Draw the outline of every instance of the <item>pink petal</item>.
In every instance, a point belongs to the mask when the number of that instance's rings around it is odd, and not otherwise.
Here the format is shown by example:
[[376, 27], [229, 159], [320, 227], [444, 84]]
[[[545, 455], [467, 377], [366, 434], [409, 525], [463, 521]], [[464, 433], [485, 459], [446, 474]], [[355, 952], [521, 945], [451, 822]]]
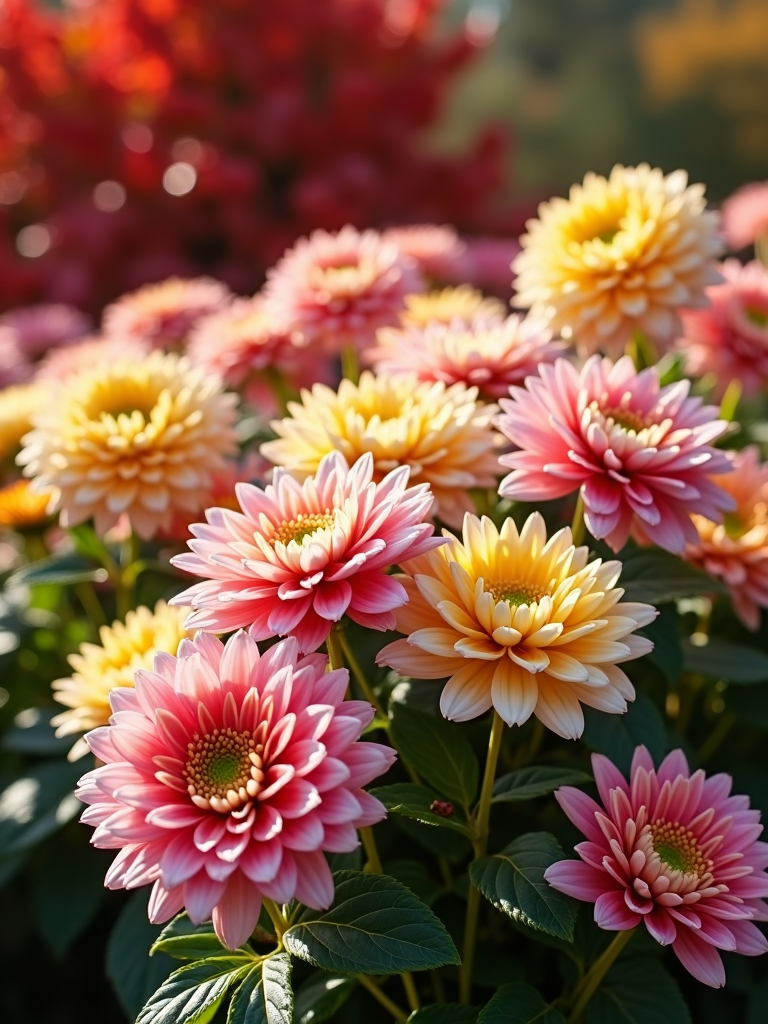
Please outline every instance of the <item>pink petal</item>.
[[714, 988], [724, 987], [725, 983], [725, 972], [721, 958], [716, 948], [699, 937], [690, 928], [682, 928], [677, 930], [677, 937], [672, 946], [675, 953], [682, 964], [695, 978], [704, 984]]
[[594, 920], [601, 929], [612, 931], [627, 930], [635, 927], [642, 921], [643, 917], [628, 908], [625, 901], [623, 891], [618, 890], [610, 892], [605, 892], [596, 900], [594, 912]]
[[212, 911], [212, 919], [216, 935], [227, 948], [233, 950], [247, 941], [257, 924], [261, 907], [261, 895], [257, 887], [240, 871], [236, 871], [227, 882], [225, 891]]
[[310, 908], [318, 910], [327, 909], [333, 903], [334, 895], [334, 887], [332, 875], [326, 859], [319, 850], [306, 852], [295, 855], [297, 870], [297, 877], [295, 895], [299, 901]]
[[554, 888], [577, 899], [590, 902], [594, 902], [607, 891], [615, 889], [615, 882], [602, 870], [582, 862], [573, 860], [562, 860], [549, 866], [544, 873], [544, 879]]

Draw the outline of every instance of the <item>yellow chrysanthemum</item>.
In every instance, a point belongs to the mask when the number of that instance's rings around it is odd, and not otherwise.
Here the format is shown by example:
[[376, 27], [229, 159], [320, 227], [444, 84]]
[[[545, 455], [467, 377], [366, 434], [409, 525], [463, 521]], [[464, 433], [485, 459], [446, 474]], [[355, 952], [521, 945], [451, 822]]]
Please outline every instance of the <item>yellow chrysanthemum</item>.
[[0, 462], [13, 457], [21, 446], [21, 440], [32, 427], [31, 418], [43, 403], [44, 388], [35, 384], [23, 384], [13, 386], [0, 390]]
[[50, 498], [50, 492], [37, 492], [32, 490], [30, 482], [26, 480], [17, 480], [0, 489], [0, 528], [6, 528], [19, 530], [38, 526], [47, 519], [47, 508]]
[[26, 475], [35, 477], [35, 487], [53, 489], [50, 511], [61, 511], [62, 525], [74, 525], [93, 518], [97, 532], [103, 535], [125, 512], [138, 536], [149, 539], [160, 529], [169, 529], [175, 513], [198, 513], [209, 497], [215, 474], [225, 468], [225, 457], [236, 450], [234, 395], [224, 394], [218, 378], [207, 378], [202, 371], [190, 368], [186, 359], [155, 352], [141, 361], [126, 361], [71, 377], [33, 419], [35, 429], [25, 438], [26, 446], [17, 460], [26, 466]]
[[[70, 655], [68, 660], [74, 672], [71, 677], [55, 680], [52, 685], [55, 699], [70, 709], [51, 719], [58, 736], [78, 734], [108, 723], [111, 713], [109, 695], [116, 687], [133, 687], [135, 672], [140, 669], [152, 669], [155, 653], [175, 654], [181, 640], [191, 637], [192, 633], [183, 627], [189, 610], [185, 608], [173, 608], [160, 600], [153, 611], [144, 606], [128, 612], [125, 623], [117, 621], [100, 629], [101, 646], [84, 642], [77, 654]], [[73, 761], [87, 751], [85, 745], [77, 743], [69, 754]]]
[[440, 700], [444, 717], [463, 722], [494, 708], [508, 725], [524, 723], [532, 713], [548, 728], [564, 738], [578, 738], [584, 729], [582, 703], [610, 713], [622, 713], [634, 695], [632, 684], [617, 664], [639, 657], [652, 649], [652, 643], [632, 631], [656, 618], [656, 609], [641, 603], [620, 603], [624, 590], [615, 587], [622, 565], [616, 561], [588, 560], [588, 547], [573, 547], [570, 528], [564, 528], [547, 540], [545, 523], [539, 512], [532, 514], [520, 532], [512, 519], [507, 519], [499, 531], [490, 519], [466, 515], [462, 541], [446, 533], [447, 543], [402, 565], [407, 575], [397, 576], [408, 592], [409, 602], [395, 610], [398, 631], [409, 635], [385, 647], [376, 659], [405, 675], [421, 679], [449, 677]]
[[466, 284], [456, 287], [448, 287], [425, 294], [412, 294], [405, 297], [406, 310], [401, 314], [401, 320], [405, 325], [424, 328], [427, 324], [435, 321], [448, 324], [457, 319], [467, 323], [477, 318], [485, 318], [497, 320], [503, 319], [506, 313], [503, 303], [498, 299], [484, 296], [481, 292]]
[[528, 233], [521, 238], [523, 248], [512, 264], [517, 275], [515, 304], [548, 321], [551, 327], [586, 351], [620, 354], [635, 330], [662, 346], [670, 344], [682, 331], [677, 309], [706, 306], [705, 287], [721, 280], [712, 260], [722, 252], [716, 213], [706, 210], [703, 185], [688, 185], [684, 170], [667, 175], [644, 164], [634, 168], [615, 166], [608, 180], [591, 172], [570, 190], [569, 199], [556, 198], [538, 208], [539, 219], [527, 222]]
[[364, 371], [358, 385], [343, 379], [337, 393], [321, 383], [302, 393], [302, 403], [287, 403], [291, 417], [271, 423], [280, 439], [261, 445], [262, 454], [301, 479], [315, 473], [324, 455], [338, 449], [351, 466], [366, 452], [373, 454], [376, 482], [400, 465], [410, 466], [410, 484], [430, 483], [435, 499], [435, 515], [450, 525], [460, 525], [464, 512], [472, 509], [468, 489], [495, 487], [499, 470], [497, 451], [502, 440], [490, 426], [498, 407], [477, 402], [477, 388], [458, 383], [448, 387], [442, 383], [420, 382], [413, 376], [376, 375]]

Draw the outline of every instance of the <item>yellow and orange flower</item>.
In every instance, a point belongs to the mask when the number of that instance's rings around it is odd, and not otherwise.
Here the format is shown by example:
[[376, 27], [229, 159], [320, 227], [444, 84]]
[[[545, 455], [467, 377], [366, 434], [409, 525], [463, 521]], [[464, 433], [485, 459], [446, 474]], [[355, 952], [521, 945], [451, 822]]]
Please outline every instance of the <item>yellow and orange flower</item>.
[[47, 509], [50, 498], [50, 492], [39, 492], [32, 490], [30, 482], [26, 480], [18, 480], [0, 488], [0, 528], [20, 530], [32, 528], [40, 525], [45, 522], [48, 517]]
[[417, 293], [406, 296], [405, 301], [406, 308], [401, 314], [401, 321], [408, 326], [422, 328], [433, 322], [449, 324], [456, 320], [468, 323], [477, 318], [500, 321], [504, 318], [506, 311], [503, 303], [498, 299], [484, 296], [481, 292], [465, 284], [455, 287], [449, 287], [424, 294]]
[[21, 440], [32, 427], [32, 417], [43, 404], [44, 388], [36, 384], [19, 384], [0, 390], [0, 462], [14, 458], [21, 445]]

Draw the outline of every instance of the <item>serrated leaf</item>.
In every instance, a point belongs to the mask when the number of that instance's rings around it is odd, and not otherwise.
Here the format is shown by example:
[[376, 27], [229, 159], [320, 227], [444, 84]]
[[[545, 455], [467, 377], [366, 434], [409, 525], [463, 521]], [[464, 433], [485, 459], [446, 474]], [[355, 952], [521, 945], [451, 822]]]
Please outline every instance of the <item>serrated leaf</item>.
[[336, 975], [324, 973], [318, 977], [314, 977], [300, 987], [295, 993], [294, 1024], [321, 1024], [330, 1019], [345, 1002], [358, 983], [356, 979], [348, 975]]
[[187, 965], [173, 972], [170, 976], [152, 996], [140, 1012], [135, 1024], [207, 1024], [212, 1018], [230, 987], [252, 968], [254, 960], [244, 957], [227, 956], [212, 958]]
[[566, 1024], [565, 1019], [559, 1011], [549, 1006], [537, 990], [524, 982], [514, 982], [502, 986], [479, 1015], [477, 1024]]
[[233, 996], [227, 1016], [227, 1024], [293, 1024], [293, 993], [291, 985], [291, 963], [290, 956], [284, 952], [268, 958], [252, 968]]
[[607, 755], [625, 775], [629, 771], [631, 760], [637, 745], [643, 744], [648, 748], [655, 763], [659, 763], [667, 752], [668, 744], [664, 722], [655, 705], [642, 693], [638, 693], [634, 702], [629, 704], [627, 712], [623, 714], [609, 714], [584, 706], [585, 727], [582, 739], [593, 751]]
[[283, 940], [285, 948], [298, 957], [326, 970], [343, 973], [392, 974], [459, 963], [458, 953], [448, 933], [438, 918], [404, 886], [391, 877], [347, 871], [335, 874], [336, 899], [330, 910], [321, 913], [306, 908], [295, 924], [286, 931]]
[[458, 863], [465, 860], [471, 854], [472, 846], [468, 838], [457, 832], [449, 830], [440, 830], [403, 816], [393, 816], [392, 822], [401, 831], [429, 852], [445, 859], [450, 863]]
[[84, 808], [73, 792], [78, 779], [83, 773], [83, 767], [64, 761], [41, 763], [14, 778], [4, 780], [5, 784], [0, 793], [0, 860], [12, 857], [31, 848], [75, 817]]
[[476, 1007], [462, 1005], [454, 1003], [442, 1003], [424, 1007], [413, 1012], [407, 1019], [407, 1024], [476, 1024], [479, 1011]]
[[493, 789], [492, 803], [523, 801], [546, 795], [563, 785], [580, 786], [592, 781], [591, 775], [575, 769], [544, 766], [533, 766], [515, 771], [498, 778]]
[[454, 808], [450, 816], [441, 815], [430, 810], [434, 802], [440, 799], [436, 793], [416, 784], [408, 783], [400, 783], [373, 789], [369, 792], [378, 798], [390, 812], [417, 820], [426, 824], [448, 828], [459, 832], [468, 837], [472, 837], [473, 831], [468, 825], [460, 809]]
[[108, 940], [106, 954], [106, 973], [114, 988], [122, 1007], [130, 1021], [134, 1021], [142, 1007], [152, 994], [176, 967], [172, 959], [162, 954], [149, 958], [149, 948], [159, 933], [160, 927], [149, 922], [147, 915], [147, 892], [142, 890], [133, 894], [122, 910]]
[[565, 858], [563, 852], [555, 837], [547, 833], [540, 832], [527, 834], [515, 840], [499, 853], [473, 862], [469, 869], [471, 881], [492, 904], [517, 921], [571, 942], [577, 911], [577, 902], [552, 888], [544, 881], [544, 873], [550, 865]]
[[105, 569], [94, 564], [92, 560], [77, 554], [66, 555], [55, 555], [24, 566], [13, 574], [7, 582], [7, 586], [33, 586], [57, 584], [64, 585], [82, 582], [105, 582], [109, 577]]
[[691, 1024], [691, 1015], [675, 981], [658, 960], [652, 957], [642, 956], [619, 961], [610, 970], [587, 1006], [586, 1013], [587, 1024]]
[[183, 912], [165, 926], [150, 950], [150, 955], [161, 952], [180, 960], [196, 960], [214, 956], [226, 956], [229, 952], [221, 943], [215, 933], [212, 924], [208, 922], [195, 926]]
[[479, 772], [477, 759], [468, 741], [459, 727], [443, 719], [404, 704], [392, 703], [391, 708], [391, 732], [394, 743], [408, 762], [431, 786], [454, 802], [468, 806], [474, 801], [477, 792]]
[[387, 870], [389, 875], [402, 883], [429, 907], [445, 892], [444, 886], [438, 884], [430, 877], [427, 863], [418, 860], [408, 859], [387, 860]]
[[768, 654], [754, 648], [729, 642], [718, 637], [711, 637], [704, 646], [695, 646], [687, 637], [683, 642], [684, 663], [686, 671], [714, 679], [724, 679], [732, 683], [752, 684], [768, 681]]
[[623, 566], [619, 584], [625, 591], [625, 600], [645, 602], [656, 605], [682, 598], [705, 594], [725, 592], [724, 584], [672, 554], [651, 548], [630, 550], [622, 556]]

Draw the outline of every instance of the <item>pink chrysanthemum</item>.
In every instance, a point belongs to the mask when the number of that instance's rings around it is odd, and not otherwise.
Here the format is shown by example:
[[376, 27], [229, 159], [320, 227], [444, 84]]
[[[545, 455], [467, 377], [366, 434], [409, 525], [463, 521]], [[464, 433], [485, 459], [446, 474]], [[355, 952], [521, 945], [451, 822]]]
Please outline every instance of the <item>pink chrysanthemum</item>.
[[334, 885], [323, 851], [346, 852], [358, 847], [356, 828], [380, 821], [386, 814], [380, 802], [360, 788], [385, 771], [396, 757], [389, 747], [357, 740], [375, 712], [366, 702], [343, 700], [349, 676], [345, 669], [325, 673], [326, 657], [316, 655], [300, 658], [293, 637], [260, 655], [255, 641], [240, 631], [225, 644], [205, 633], [181, 642], [177, 656], [158, 654], [152, 671], [138, 670], [134, 688], [111, 691], [112, 723], [87, 734], [88, 746], [104, 764], [82, 777], [77, 795], [89, 806], [81, 820], [96, 827], [92, 840], [95, 847], [120, 850], [106, 877], [107, 887], [131, 889], [153, 883], [148, 916], [157, 924], [184, 909], [195, 924], [212, 917], [217, 936], [230, 950], [245, 942], [257, 924], [263, 896], [284, 904], [294, 898], [318, 910], [332, 904]]
[[760, 235], [768, 233], [768, 181], [747, 184], [740, 188], [722, 204], [722, 220], [724, 233], [729, 246], [734, 250], [739, 250], [754, 243]]
[[456, 274], [456, 267], [465, 252], [466, 246], [460, 239], [454, 227], [447, 225], [421, 224], [391, 228], [383, 232], [382, 237], [384, 241], [394, 243], [402, 254], [414, 260], [419, 269], [425, 276], [441, 280], [450, 278]]
[[731, 381], [738, 378], [747, 396], [759, 392], [768, 380], [768, 270], [756, 260], [744, 266], [732, 258], [719, 267], [726, 282], [705, 289], [711, 305], [705, 309], [682, 312], [683, 336], [677, 344], [685, 355], [687, 371], [693, 375], [713, 374], [715, 397], [721, 397]]
[[549, 867], [544, 876], [551, 886], [577, 899], [595, 903], [594, 918], [599, 927], [611, 931], [629, 930], [643, 923], [653, 938], [662, 945], [670, 945], [686, 969], [702, 983], [718, 988], [726, 983], [719, 949], [757, 956], [768, 949], [768, 942], [752, 921], [768, 919], [768, 907], [762, 900], [768, 896], [768, 844], [756, 840], [762, 831], [759, 811], [750, 809], [747, 796], [730, 796], [732, 778], [724, 773], [707, 778], [701, 769], [692, 774], [681, 750], [670, 752], [656, 772], [646, 747], [639, 746], [633, 758], [629, 784], [608, 758], [593, 754], [592, 763], [602, 806], [576, 788], [563, 787], [555, 794], [564, 812], [588, 840], [575, 847], [583, 861], [562, 860]]
[[50, 350], [38, 365], [34, 380], [55, 383], [101, 366], [107, 367], [127, 358], [135, 359], [139, 361], [148, 354], [151, 349], [148, 343], [138, 338], [113, 338], [91, 337], [77, 343]]
[[652, 367], [637, 373], [631, 358], [624, 357], [614, 364], [610, 359], [592, 356], [580, 371], [564, 359], [540, 367], [540, 376], [527, 379], [526, 388], [512, 387], [510, 400], [500, 400], [504, 413], [495, 420], [498, 427], [520, 450], [501, 457], [500, 462], [513, 470], [500, 484], [499, 493], [515, 500], [534, 501], [558, 498], [578, 490], [583, 498], [586, 526], [595, 538], [604, 538], [616, 552], [624, 545], [632, 528], [639, 536], [673, 552], [681, 552], [686, 541], [696, 542], [697, 534], [689, 516], [693, 513], [721, 522], [723, 512], [733, 508], [733, 500], [710, 477], [731, 470], [729, 457], [709, 444], [727, 430], [727, 423], [717, 419], [717, 408], [702, 405], [702, 399], [689, 397], [690, 382], [686, 380], [660, 388], [658, 372]]
[[512, 264], [521, 251], [520, 242], [515, 238], [481, 237], [468, 238], [464, 239], [464, 251], [452, 268], [452, 272], [445, 276], [447, 280], [458, 283], [465, 282], [497, 295], [507, 297], [514, 275]]
[[423, 282], [413, 260], [404, 257], [396, 245], [386, 241], [376, 231], [359, 232], [349, 224], [336, 234], [320, 230], [298, 241], [269, 272], [265, 293], [270, 309], [279, 322], [289, 324], [293, 339], [298, 344], [320, 344], [328, 351], [337, 352], [347, 346], [363, 347], [371, 344], [379, 327], [397, 324], [407, 294], [423, 290]]
[[156, 348], [177, 348], [185, 344], [194, 326], [203, 318], [227, 308], [233, 297], [226, 285], [210, 277], [192, 279], [172, 278], [160, 283], [146, 285], [135, 292], [123, 296], [105, 310], [103, 317], [103, 332], [108, 336], [120, 338], [138, 338]]
[[36, 362], [50, 350], [55, 350], [83, 337], [90, 328], [90, 320], [86, 315], [73, 307], [63, 304], [43, 304], [14, 309], [0, 317], [0, 386], [28, 380], [34, 375]]
[[408, 488], [409, 467], [393, 469], [379, 484], [373, 483], [374, 463], [368, 452], [349, 468], [341, 453], [333, 452], [323, 458], [315, 475], [299, 483], [281, 467], [275, 470], [272, 484], [263, 488], [241, 483], [235, 486], [242, 513], [219, 508], [207, 509], [207, 523], [190, 527], [196, 539], [189, 542], [192, 552], [173, 557], [173, 564], [204, 579], [173, 599], [172, 604], [191, 604], [194, 610], [186, 626], [223, 632], [247, 626], [256, 639], [291, 634], [297, 638], [301, 651], [312, 651], [325, 641], [332, 627], [345, 614], [362, 625], [382, 631], [395, 627], [394, 609], [408, 600], [402, 584], [385, 573], [389, 567], [443, 543], [433, 536], [433, 526], [424, 522], [433, 499], [427, 484]]
[[552, 341], [552, 332], [545, 324], [513, 314], [501, 322], [491, 317], [476, 316], [470, 323], [455, 320], [449, 324], [433, 322], [421, 328], [405, 325], [399, 329], [383, 328], [377, 333], [377, 346], [364, 353], [364, 361], [372, 365], [377, 373], [394, 374], [415, 374], [420, 381], [442, 382], [449, 386], [460, 382], [469, 387], [477, 386], [483, 398], [496, 398], [508, 395], [510, 385], [522, 383], [527, 376], [536, 374], [539, 362], [552, 362], [563, 350], [563, 344]]

